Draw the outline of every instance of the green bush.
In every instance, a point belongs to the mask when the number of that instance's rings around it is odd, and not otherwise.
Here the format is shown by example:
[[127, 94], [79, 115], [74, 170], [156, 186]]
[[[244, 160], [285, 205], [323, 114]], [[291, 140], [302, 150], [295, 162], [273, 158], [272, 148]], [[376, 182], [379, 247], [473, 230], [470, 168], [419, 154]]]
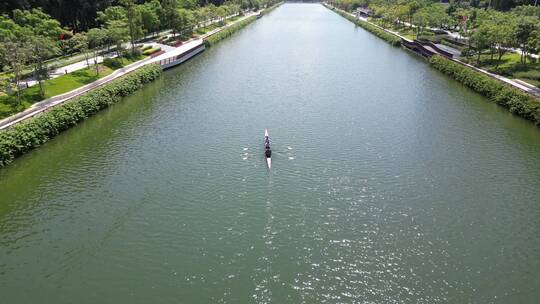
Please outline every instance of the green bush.
[[106, 58], [103, 60], [103, 64], [108, 67], [112, 69], [117, 69], [123, 67], [123, 63], [121, 59], [119, 58]]
[[156, 48], [151, 48], [143, 51], [143, 55], [147, 55], [147, 56], [157, 52], [161, 51], [161, 47], [154, 47]]
[[141, 49], [137, 48], [134, 48], [136, 49], [126, 51], [123, 55], [123, 57], [127, 58], [129, 60], [133, 61], [138, 60], [142, 57], [142, 53]]
[[152, 45], [146, 45], [142, 47], [141, 50], [141, 51], [145, 51], [152, 48]]
[[492, 101], [507, 108], [511, 112], [533, 122], [540, 127], [540, 100], [528, 94], [487, 75], [476, 71], [468, 67], [450, 60], [438, 55], [433, 55], [430, 60], [431, 65], [440, 71], [452, 77], [466, 86], [487, 97]]
[[205, 39], [205, 47], [209, 47], [224, 39], [229, 37], [236, 32], [249, 24], [257, 19], [255, 16], [251, 16], [227, 28], [212, 35]]
[[4, 131], [0, 131], [0, 167], [4, 166], [9, 163], [15, 158], [41, 145], [63, 131], [103, 109], [121, 100], [121, 98], [130, 94], [137, 90], [145, 84], [158, 78], [161, 74], [161, 67], [151, 64], [113, 81], [112, 82], [78, 97], [71, 101], [55, 107], [48, 111], [41, 114], [30, 120], [18, 124]]
[[401, 46], [401, 39], [397, 36], [387, 32], [367, 22], [358, 19], [339, 9], [332, 10], [337, 13], [355, 24], [361, 27], [370, 32], [378, 37], [387, 41], [393, 46]]

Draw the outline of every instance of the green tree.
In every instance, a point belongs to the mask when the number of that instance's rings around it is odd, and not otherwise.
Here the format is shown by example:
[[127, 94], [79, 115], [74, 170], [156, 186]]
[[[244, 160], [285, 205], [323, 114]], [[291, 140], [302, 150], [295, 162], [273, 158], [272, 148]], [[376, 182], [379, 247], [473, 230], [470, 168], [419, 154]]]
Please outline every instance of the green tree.
[[97, 12], [97, 20], [103, 24], [107, 24], [115, 20], [125, 20], [127, 17], [125, 8], [121, 6], [111, 6], [102, 11]]
[[414, 15], [419, 9], [423, 7], [423, 3], [422, 3], [419, 1], [414, 0], [407, 3], [407, 8], [408, 22], [412, 27]]
[[516, 28], [515, 18], [510, 15], [510, 14], [493, 11], [490, 15], [486, 23], [489, 28], [489, 35], [492, 42], [491, 49], [491, 57], [493, 60], [493, 54], [495, 51], [498, 53], [497, 68], [499, 64], [502, 57], [509, 49], [515, 45], [515, 41], [517, 26]]
[[178, 32], [182, 39], [187, 38], [191, 36], [195, 22], [193, 13], [189, 10], [181, 8], [176, 10], [176, 17], [174, 20], [172, 28], [174, 37]]
[[15, 85], [17, 94], [17, 102], [18, 106], [21, 102], [20, 87], [21, 76], [22, 72], [26, 65], [30, 62], [31, 56], [31, 52], [30, 52], [32, 45], [25, 39], [16, 39], [12, 40], [3, 40], [0, 44], [0, 61], [8, 67], [9, 67], [12, 73], [13, 77], [13, 81]]
[[177, 11], [178, 6], [176, 0], [162, 0], [161, 5], [162, 9], [160, 18], [160, 22], [163, 27], [167, 29], [173, 29], [174, 32], [174, 28], [175, 20], [176, 19], [178, 14]]
[[517, 44], [521, 49], [521, 55], [520, 59], [522, 63], [526, 63], [528, 52], [528, 44], [531, 33], [532, 33], [540, 27], [538, 22], [538, 18], [527, 16], [518, 17], [517, 21], [516, 36], [515, 34]]
[[482, 50], [486, 49], [486, 48], [490, 47], [492, 39], [491, 38], [489, 30], [487, 26], [483, 26], [479, 28], [471, 35], [470, 39], [472, 43], [474, 43], [477, 54], [477, 65], [480, 65], [480, 62]]
[[96, 75], [99, 75], [99, 70], [98, 59], [100, 51], [102, 47], [107, 36], [107, 34], [106, 30], [101, 29], [97, 28], [91, 28], [87, 33], [89, 48], [92, 52], [94, 60], [94, 63], [96, 71]]
[[528, 40], [528, 49], [533, 51], [537, 53], [538, 55], [540, 52], [540, 29], [536, 29], [536, 30], [532, 32]]
[[218, 21], [220, 25], [223, 25], [227, 16], [227, 12], [225, 8], [222, 6], [218, 6], [216, 10], [216, 14], [218, 17]]
[[514, 15], [519, 16], [535, 16], [540, 19], [540, 6], [524, 5], [521, 6], [518, 6], [512, 9], [511, 11]]
[[88, 68], [90, 67], [89, 58], [90, 60], [89, 47], [89, 43], [87, 35], [84, 33], [77, 33], [69, 40], [71, 41], [73, 45], [73, 49], [81, 53], [84, 57]]
[[451, 23], [451, 19], [450, 17], [446, 12], [446, 8], [442, 5], [439, 3], [435, 3], [430, 5], [426, 8], [428, 16], [428, 22], [430, 27], [441, 28], [445, 28]]
[[416, 27], [416, 32], [417, 38], [424, 30], [429, 24], [430, 20], [429, 11], [428, 9], [424, 7], [415, 12], [413, 16], [413, 22]]
[[126, 11], [127, 23], [129, 31], [130, 41], [132, 53], [136, 52], [135, 51], [135, 44], [136, 40], [143, 37], [143, 33], [142, 20], [140, 12], [136, 7], [134, 0], [121, 0], [121, 3], [124, 7]]
[[6, 16], [1, 16], [0, 14], [0, 42], [5, 41], [15, 41], [19, 37], [23, 37], [28, 33], [23, 33], [25, 29]]
[[197, 0], [177, 0], [178, 6], [179, 8], [183, 8], [189, 10], [194, 10], [198, 7], [198, 3]]
[[112, 44], [116, 45], [116, 51], [118, 56], [120, 56], [123, 49], [121, 45], [129, 39], [129, 32], [127, 24], [124, 20], [115, 20], [108, 23], [106, 30], [106, 36]]
[[49, 78], [48, 74], [49, 70], [45, 62], [48, 59], [59, 53], [59, 49], [56, 43], [47, 37], [41, 36], [33, 36], [30, 38], [31, 44], [31, 61], [33, 62], [34, 70], [34, 75], [39, 84], [40, 92], [40, 97], [45, 97], [45, 89], [43, 85], [43, 81]]
[[30, 10], [13, 10], [13, 21], [18, 24], [18, 25], [32, 30], [33, 34], [39, 36], [46, 37], [51, 39], [58, 40], [61, 34], [65, 32], [61, 27], [59, 22], [48, 15], [39, 9], [34, 9]]
[[143, 27], [146, 33], [156, 33], [160, 28], [160, 21], [159, 16], [161, 12], [161, 6], [160, 2], [156, 0], [151, 0], [153, 1], [137, 6], [137, 8], [141, 16]]

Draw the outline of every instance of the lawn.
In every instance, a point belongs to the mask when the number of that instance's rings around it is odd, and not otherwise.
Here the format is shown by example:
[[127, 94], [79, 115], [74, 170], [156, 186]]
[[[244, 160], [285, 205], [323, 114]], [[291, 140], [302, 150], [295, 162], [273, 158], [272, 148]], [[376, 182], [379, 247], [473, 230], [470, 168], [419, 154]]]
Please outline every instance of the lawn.
[[17, 105], [16, 96], [14, 95], [10, 96], [4, 95], [0, 95], [0, 119], [4, 118], [15, 113], [22, 111], [38, 101], [70, 91], [90, 83], [98, 79], [111, 74], [113, 70], [105, 66], [99, 65], [100, 72], [99, 75], [96, 74], [94, 66], [80, 70], [52, 79], [44, 81], [45, 97], [41, 97], [39, 93], [39, 86], [35, 85], [27, 89], [21, 91], [21, 103]]
[[[480, 62], [479, 67], [483, 68], [493, 73], [499, 74], [506, 77], [519, 79], [529, 83], [540, 88], [540, 62], [531, 62], [528, 60], [526, 64], [520, 63], [520, 54], [514, 53], [508, 53], [502, 56], [501, 60], [497, 60], [498, 57], [496, 53], [492, 61], [490, 53], [485, 53], [480, 55]], [[477, 56], [471, 56], [468, 60], [470, 63], [478, 66], [477, 61]], [[463, 60], [467, 62], [467, 59]]]

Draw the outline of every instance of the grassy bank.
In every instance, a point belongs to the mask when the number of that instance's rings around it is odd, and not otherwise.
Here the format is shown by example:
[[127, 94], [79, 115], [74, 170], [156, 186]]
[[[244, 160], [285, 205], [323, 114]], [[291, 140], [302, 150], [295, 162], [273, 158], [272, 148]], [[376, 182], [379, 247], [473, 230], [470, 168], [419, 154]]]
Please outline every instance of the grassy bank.
[[99, 68], [100, 74], [96, 76], [95, 67], [86, 68], [55, 78], [44, 81], [45, 96], [40, 95], [39, 85], [35, 85], [21, 91], [21, 103], [17, 102], [16, 94], [0, 96], [0, 119], [4, 118], [29, 108], [32, 104], [59, 94], [65, 93], [82, 86], [97, 80], [112, 73], [112, 69], [100, 64]]
[[441, 56], [435, 55], [430, 60], [431, 65], [440, 71], [450, 76], [468, 87], [485, 96], [494, 102], [506, 108], [511, 112], [533, 122], [540, 127], [540, 103], [538, 99], [523, 92], [487, 75], [455, 62], [449, 60]]
[[0, 167], [4, 166], [9, 163], [15, 158], [41, 145], [61, 132], [73, 126], [103, 109], [121, 100], [121, 98], [130, 94], [142, 87], [143, 85], [156, 79], [161, 75], [161, 67], [151, 64], [113, 81], [108, 84], [80, 96], [71, 101], [53, 108], [28, 121], [20, 123], [13, 127], [4, 131], [0, 131]]
[[221, 31], [217, 33], [212, 35], [205, 39], [205, 47], [209, 47], [224, 39], [229, 37], [233, 34], [246, 26], [257, 19], [257, 17], [255, 16], [251, 16], [247, 18]]
[[343, 11], [339, 9], [330, 7], [325, 5], [328, 8], [352, 22], [370, 32], [380, 38], [383, 39], [389, 43], [394, 46], [401, 46], [401, 38], [395, 35], [389, 33], [367, 22], [358, 19]]
[[521, 62], [520, 58], [521, 58], [520, 54], [514, 53], [505, 53], [499, 61], [496, 54], [492, 60], [490, 53], [485, 53], [480, 55], [480, 60], [478, 60], [478, 56], [472, 56], [468, 58], [461, 58], [461, 60], [486, 70], [492, 73], [498, 74], [507, 77], [520, 79], [529, 83], [540, 88], [540, 61], [535, 59], [531, 59], [525, 64]]

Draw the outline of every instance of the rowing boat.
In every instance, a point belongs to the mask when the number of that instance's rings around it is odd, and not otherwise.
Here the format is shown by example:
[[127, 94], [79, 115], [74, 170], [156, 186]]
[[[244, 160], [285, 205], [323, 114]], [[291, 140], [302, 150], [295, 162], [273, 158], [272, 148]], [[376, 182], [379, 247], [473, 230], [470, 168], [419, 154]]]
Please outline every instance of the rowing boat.
[[271, 149], [269, 148], [268, 149], [269, 152], [268, 153], [266, 147], [268, 142], [268, 148], [269, 146], [270, 147], [270, 143], [269, 138], [268, 131], [266, 128], [265, 130], [264, 144], [265, 148], [265, 154], [267, 165], [270, 170], [271, 166]]

